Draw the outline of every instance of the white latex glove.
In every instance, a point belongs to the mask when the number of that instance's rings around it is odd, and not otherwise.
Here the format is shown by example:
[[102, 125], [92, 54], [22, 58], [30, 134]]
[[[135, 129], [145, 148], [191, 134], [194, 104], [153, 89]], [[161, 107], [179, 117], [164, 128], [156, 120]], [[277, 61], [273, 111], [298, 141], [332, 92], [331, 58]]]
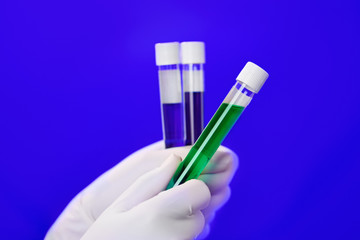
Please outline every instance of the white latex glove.
[[[108, 171], [103, 174], [76, 196], [69, 204], [49, 230], [45, 238], [46, 240], [57, 239], [65, 239], [69, 240], [76, 239], [80, 239], [88, 229], [102, 213], [107, 208], [134, 182], [141, 176], [153, 169], [160, 166], [165, 159], [172, 154], [176, 154], [184, 158], [190, 149], [190, 146], [165, 149], [162, 140], [144, 148], [132, 154]], [[210, 161], [199, 178], [204, 181], [209, 188], [211, 193], [211, 198], [209, 206], [202, 211], [206, 221], [205, 229], [201, 237], [205, 237], [209, 231], [209, 223], [214, 216], [216, 211], [226, 202], [230, 195], [230, 190], [228, 186], [237, 167], [238, 163], [237, 156], [230, 150], [221, 146]]]
[[204, 182], [197, 180], [192, 180], [187, 182], [182, 185], [163, 192], [180, 162], [181, 158], [172, 154], [161, 166], [153, 170], [142, 176], [132, 185], [108, 208], [102, 213], [81, 239], [84, 240], [93, 240], [104, 239], [111, 240], [120, 239], [143, 240], [177, 240], [194, 239], [202, 230], [204, 226], [205, 220], [200, 210], [208, 206], [211, 197], [209, 189]]

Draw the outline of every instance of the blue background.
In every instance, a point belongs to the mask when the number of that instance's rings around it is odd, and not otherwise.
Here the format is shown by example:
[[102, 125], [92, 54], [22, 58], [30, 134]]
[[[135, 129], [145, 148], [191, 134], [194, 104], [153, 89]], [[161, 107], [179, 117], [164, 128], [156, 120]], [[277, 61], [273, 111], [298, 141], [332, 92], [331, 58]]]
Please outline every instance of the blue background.
[[95, 178], [134, 151], [162, 138], [157, 69], [155, 65], [154, 44], [158, 42], [200, 40], [206, 43], [206, 71], [205, 118], [207, 123], [234, 82], [237, 75], [247, 61], [253, 61], [268, 71], [270, 77], [223, 144], [239, 153], [240, 167], [232, 183], [232, 199], [218, 214], [208, 239], [360, 239], [359, 179], [360, 159], [359, 40], [360, 1], [186, 1], [33, 1], [3, 0], [0, 4], [0, 140], [0, 177], [1, 239], [41, 239], [68, 202]]

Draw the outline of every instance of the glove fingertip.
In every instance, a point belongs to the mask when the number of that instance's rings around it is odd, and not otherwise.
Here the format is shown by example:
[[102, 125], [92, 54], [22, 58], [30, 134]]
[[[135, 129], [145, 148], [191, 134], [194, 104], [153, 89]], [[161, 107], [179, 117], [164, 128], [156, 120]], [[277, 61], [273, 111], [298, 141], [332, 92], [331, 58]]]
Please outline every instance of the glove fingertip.
[[172, 153], [162, 164], [160, 167], [161, 168], [171, 168], [171, 169], [175, 168], [175, 171], [176, 169], [180, 163], [182, 159], [181, 158], [181, 157], [177, 155]]

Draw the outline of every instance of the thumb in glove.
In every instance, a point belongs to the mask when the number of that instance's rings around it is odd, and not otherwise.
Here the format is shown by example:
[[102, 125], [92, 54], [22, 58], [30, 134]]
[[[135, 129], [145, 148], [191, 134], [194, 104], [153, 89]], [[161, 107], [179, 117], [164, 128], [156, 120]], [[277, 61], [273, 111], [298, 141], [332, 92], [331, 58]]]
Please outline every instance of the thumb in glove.
[[159, 240], [164, 239], [171, 239], [178, 240], [195, 238], [203, 229], [205, 220], [201, 210], [206, 208], [210, 201], [211, 196], [208, 188], [201, 180], [191, 180], [179, 186], [163, 192], [180, 162], [180, 157], [172, 154], [161, 166], [147, 173], [139, 178], [120, 196], [105, 210], [88, 230], [82, 238], [82, 240], [102, 239], [155, 239]]

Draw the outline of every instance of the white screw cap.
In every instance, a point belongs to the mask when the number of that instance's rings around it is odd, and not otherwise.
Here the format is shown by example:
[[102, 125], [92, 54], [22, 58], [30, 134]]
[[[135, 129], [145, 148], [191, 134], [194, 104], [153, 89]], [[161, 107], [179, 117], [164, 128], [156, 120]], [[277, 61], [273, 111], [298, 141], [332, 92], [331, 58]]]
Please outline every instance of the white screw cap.
[[180, 64], [179, 53], [179, 42], [168, 42], [166, 43], [159, 43], [155, 44], [156, 66], [166, 65]]
[[204, 42], [197, 41], [194, 41], [190, 42], [182, 42], [181, 45], [181, 60], [182, 64], [200, 64], [205, 63], [205, 46]]
[[267, 79], [269, 75], [268, 73], [257, 65], [251, 62], [247, 62], [245, 66], [240, 73], [236, 79], [237, 80], [245, 84], [246, 84], [246, 88], [247, 88], [255, 93], [258, 93]]

